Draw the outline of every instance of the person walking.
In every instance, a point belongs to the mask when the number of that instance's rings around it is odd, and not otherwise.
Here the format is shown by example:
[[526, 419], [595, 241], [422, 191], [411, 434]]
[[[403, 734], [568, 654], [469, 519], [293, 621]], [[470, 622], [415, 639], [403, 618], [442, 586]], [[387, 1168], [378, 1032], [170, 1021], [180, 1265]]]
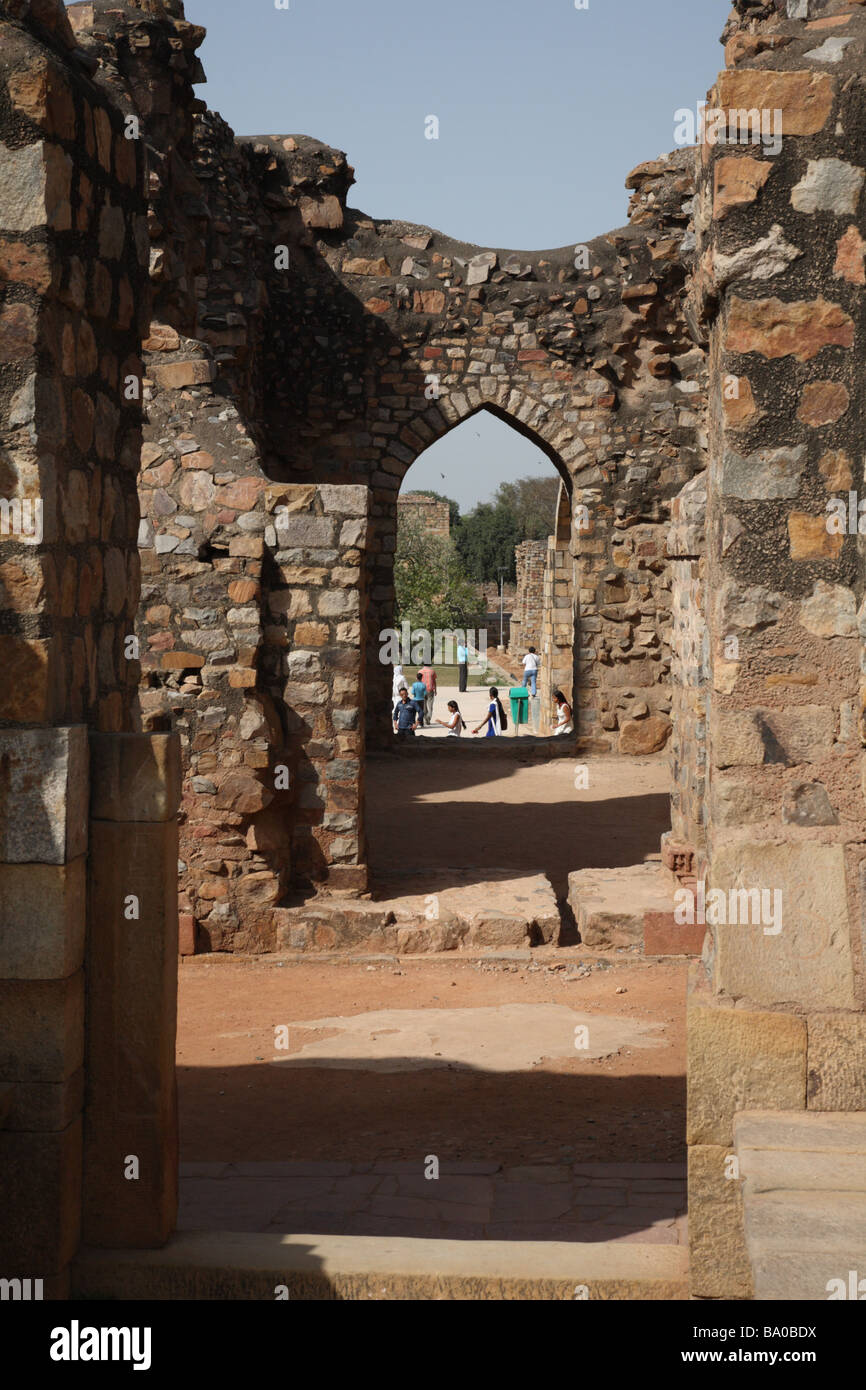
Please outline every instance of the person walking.
[[418, 721], [418, 712], [415, 704], [409, 697], [409, 693], [404, 683], [400, 690], [398, 699], [393, 711], [394, 734], [401, 738], [414, 737]]
[[474, 735], [479, 733], [482, 728], [486, 728], [486, 738], [494, 737], [500, 735], [507, 726], [507, 719], [501, 702], [498, 697], [498, 687], [490, 687], [489, 691], [490, 701], [486, 718], [472, 731]]
[[418, 724], [419, 728], [424, 728], [425, 703], [427, 688], [420, 671], [417, 673], [416, 680], [412, 683], [410, 695], [418, 713]]
[[553, 731], [555, 735], [573, 733], [573, 714], [572, 709], [561, 690], [557, 689], [553, 694], [553, 699], [557, 707], [557, 722]]
[[467, 689], [468, 679], [468, 649], [465, 643], [458, 643], [457, 648], [457, 657], [459, 680], [459, 693], [465, 693]]
[[406, 687], [406, 680], [403, 671], [402, 665], [398, 663], [394, 668], [392, 687], [392, 701], [396, 702], [399, 698], [399, 693], [401, 688]]
[[530, 698], [535, 698], [537, 694], [537, 690], [538, 658], [534, 646], [531, 646], [523, 659], [524, 677], [524, 685], [530, 690]]
[[424, 708], [425, 720], [428, 725], [433, 723], [434, 698], [437, 692], [437, 673], [431, 663], [423, 665], [420, 674], [425, 686]]
[[436, 723], [448, 729], [448, 736], [460, 737], [466, 726], [456, 701], [450, 700], [447, 705], [449, 713], [449, 720], [436, 719]]

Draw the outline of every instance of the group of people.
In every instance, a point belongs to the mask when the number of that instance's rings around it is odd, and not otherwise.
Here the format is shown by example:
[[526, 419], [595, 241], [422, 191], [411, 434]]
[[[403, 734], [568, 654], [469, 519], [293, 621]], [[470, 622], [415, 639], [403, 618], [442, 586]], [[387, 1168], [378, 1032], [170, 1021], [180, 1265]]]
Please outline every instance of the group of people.
[[[417, 671], [415, 680], [409, 686], [400, 664], [394, 670], [392, 697], [394, 702], [392, 716], [394, 732], [400, 738], [414, 737], [416, 731], [434, 723], [447, 729], [449, 736], [460, 737], [468, 727], [455, 699], [447, 701], [448, 719], [433, 718], [434, 700], [437, 690], [437, 675], [433, 665], [424, 665]], [[474, 736], [485, 730], [485, 737], [497, 737], [507, 729], [507, 717], [496, 686], [489, 687], [489, 704], [485, 718], [471, 731]], [[556, 734], [573, 733], [573, 710], [560, 689], [552, 694], [557, 708]], [[523, 660], [526, 686], [530, 691], [530, 699], [537, 696], [538, 658], [532, 646]], [[461, 679], [459, 690], [465, 691], [466, 683]]]

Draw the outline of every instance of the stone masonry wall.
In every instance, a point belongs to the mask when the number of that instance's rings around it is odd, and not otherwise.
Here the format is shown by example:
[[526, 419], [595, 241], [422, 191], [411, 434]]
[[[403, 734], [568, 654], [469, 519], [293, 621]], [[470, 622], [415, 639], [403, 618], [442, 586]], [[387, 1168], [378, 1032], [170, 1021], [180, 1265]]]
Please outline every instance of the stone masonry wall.
[[419, 527], [425, 533], [431, 536], [448, 539], [450, 535], [450, 510], [448, 504], [420, 494], [406, 493], [398, 497], [398, 524], [408, 523]]
[[[0, 4], [0, 498], [11, 507], [34, 506], [24, 525], [15, 513], [0, 534], [0, 1008], [3, 1024], [0, 1052], [0, 1276], [43, 1280], [45, 1297], [64, 1297], [78, 1244], [152, 1246], [164, 1242], [174, 1227], [177, 1191], [174, 1048], [178, 922], [176, 884], [179, 759], [176, 735], [137, 733], [139, 668], [134, 633], [139, 591], [137, 475], [141, 440], [141, 329], [148, 319], [147, 238], [143, 145], [127, 135], [123, 114], [93, 79], [95, 64], [79, 49], [60, 0], [3, 0]], [[138, 1183], [124, 1180], [124, 1157], [134, 1153], [141, 1163]]]
[[[136, 629], [142, 652], [142, 715], [148, 730], [179, 729], [184, 755], [181, 872], [182, 949], [267, 948], [274, 905], [299, 888], [364, 887], [362, 803], [333, 809], [325, 760], [343, 764], [348, 743], [362, 777], [364, 728], [323, 724], [293, 702], [296, 686], [319, 691], [323, 662], [329, 710], [333, 680], [368, 690], [366, 739], [384, 741], [387, 670], [379, 661], [378, 632], [393, 625], [393, 557], [399, 484], [422, 450], [474, 410], [489, 407], [540, 444], [588, 510], [579, 545], [566, 539], [555, 563], [577, 569], [582, 625], [575, 700], [584, 747], [610, 750], [621, 723], [647, 718], [636, 752], [662, 747], [669, 731], [669, 582], [662, 542], [671, 499], [700, 462], [703, 353], [687, 341], [682, 304], [693, 175], [689, 151], [639, 167], [628, 180], [633, 192], [629, 226], [584, 247], [528, 256], [466, 247], [426, 228], [368, 219], [346, 204], [354, 174], [344, 155], [302, 135], [239, 138], [194, 95], [203, 30], [185, 19], [182, 6], [94, 0], [69, 7], [77, 42], [116, 108], [139, 119], [147, 164], [149, 264], [153, 309], [146, 335], [145, 424], [139, 483], [144, 585]], [[288, 484], [370, 489], [363, 544], [301, 542], [284, 548], [267, 517], [273, 486]], [[317, 618], [319, 570], [353, 574], [360, 563], [364, 578], [333, 602], [364, 600], [364, 612], [345, 612], [345, 628], [294, 652], [286, 642], [288, 627], [303, 614]], [[569, 631], [551, 636], [551, 670], [573, 687], [574, 599]], [[362, 635], [365, 676], [345, 672], [352, 623]], [[313, 502], [306, 532], [324, 534], [326, 518]], [[285, 784], [302, 766], [317, 785]]]
[[544, 593], [544, 571], [547, 549], [547, 541], [523, 541], [515, 547], [516, 583], [516, 596], [511, 618], [509, 645], [509, 652], [520, 660], [531, 644], [540, 652]]
[[698, 265], [689, 296], [691, 321], [708, 337], [711, 367], [706, 586], [710, 673], [706, 822], [709, 889], [766, 891], [768, 911], [732, 925], [730, 912], [709, 923], [703, 959], [692, 984], [689, 1031], [690, 1234], [693, 1292], [700, 1296], [743, 1297], [751, 1290], [737, 1185], [724, 1179], [737, 1109], [862, 1110], [866, 1028], [862, 925], [864, 918], [862, 626], [864, 579], [862, 541], [856, 531], [828, 529], [828, 502], [857, 492], [862, 482], [862, 439], [866, 134], [863, 71], [866, 13], [860, 4], [798, 0], [758, 7], [737, 1], [725, 35], [727, 64], [708, 103], [722, 110], [765, 107], [783, 112], [782, 150], [705, 143], [696, 218]]

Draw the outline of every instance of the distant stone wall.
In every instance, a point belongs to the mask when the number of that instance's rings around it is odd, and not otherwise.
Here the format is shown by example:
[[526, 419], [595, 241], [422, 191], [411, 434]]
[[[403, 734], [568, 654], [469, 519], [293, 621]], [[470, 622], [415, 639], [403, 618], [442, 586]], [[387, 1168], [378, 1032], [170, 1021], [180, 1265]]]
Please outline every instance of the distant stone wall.
[[397, 498], [398, 516], [398, 525], [405, 523], [418, 526], [424, 534], [448, 540], [450, 533], [450, 510], [447, 503], [422, 494], [404, 493]]
[[544, 572], [547, 554], [547, 541], [529, 540], [520, 543], [515, 549], [516, 581], [516, 596], [513, 607], [508, 648], [512, 655], [521, 659], [530, 645], [540, 650], [544, 603]]

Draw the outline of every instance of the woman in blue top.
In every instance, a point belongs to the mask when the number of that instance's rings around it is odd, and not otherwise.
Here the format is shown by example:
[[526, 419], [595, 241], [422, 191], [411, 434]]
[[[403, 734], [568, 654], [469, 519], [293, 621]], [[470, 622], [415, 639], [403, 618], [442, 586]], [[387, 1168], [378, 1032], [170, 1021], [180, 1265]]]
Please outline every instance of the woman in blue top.
[[492, 686], [489, 690], [490, 702], [486, 719], [473, 730], [473, 734], [477, 734], [486, 726], [486, 737], [494, 737], [500, 735], [505, 721], [505, 715], [500, 701], [498, 697], [498, 688]]

